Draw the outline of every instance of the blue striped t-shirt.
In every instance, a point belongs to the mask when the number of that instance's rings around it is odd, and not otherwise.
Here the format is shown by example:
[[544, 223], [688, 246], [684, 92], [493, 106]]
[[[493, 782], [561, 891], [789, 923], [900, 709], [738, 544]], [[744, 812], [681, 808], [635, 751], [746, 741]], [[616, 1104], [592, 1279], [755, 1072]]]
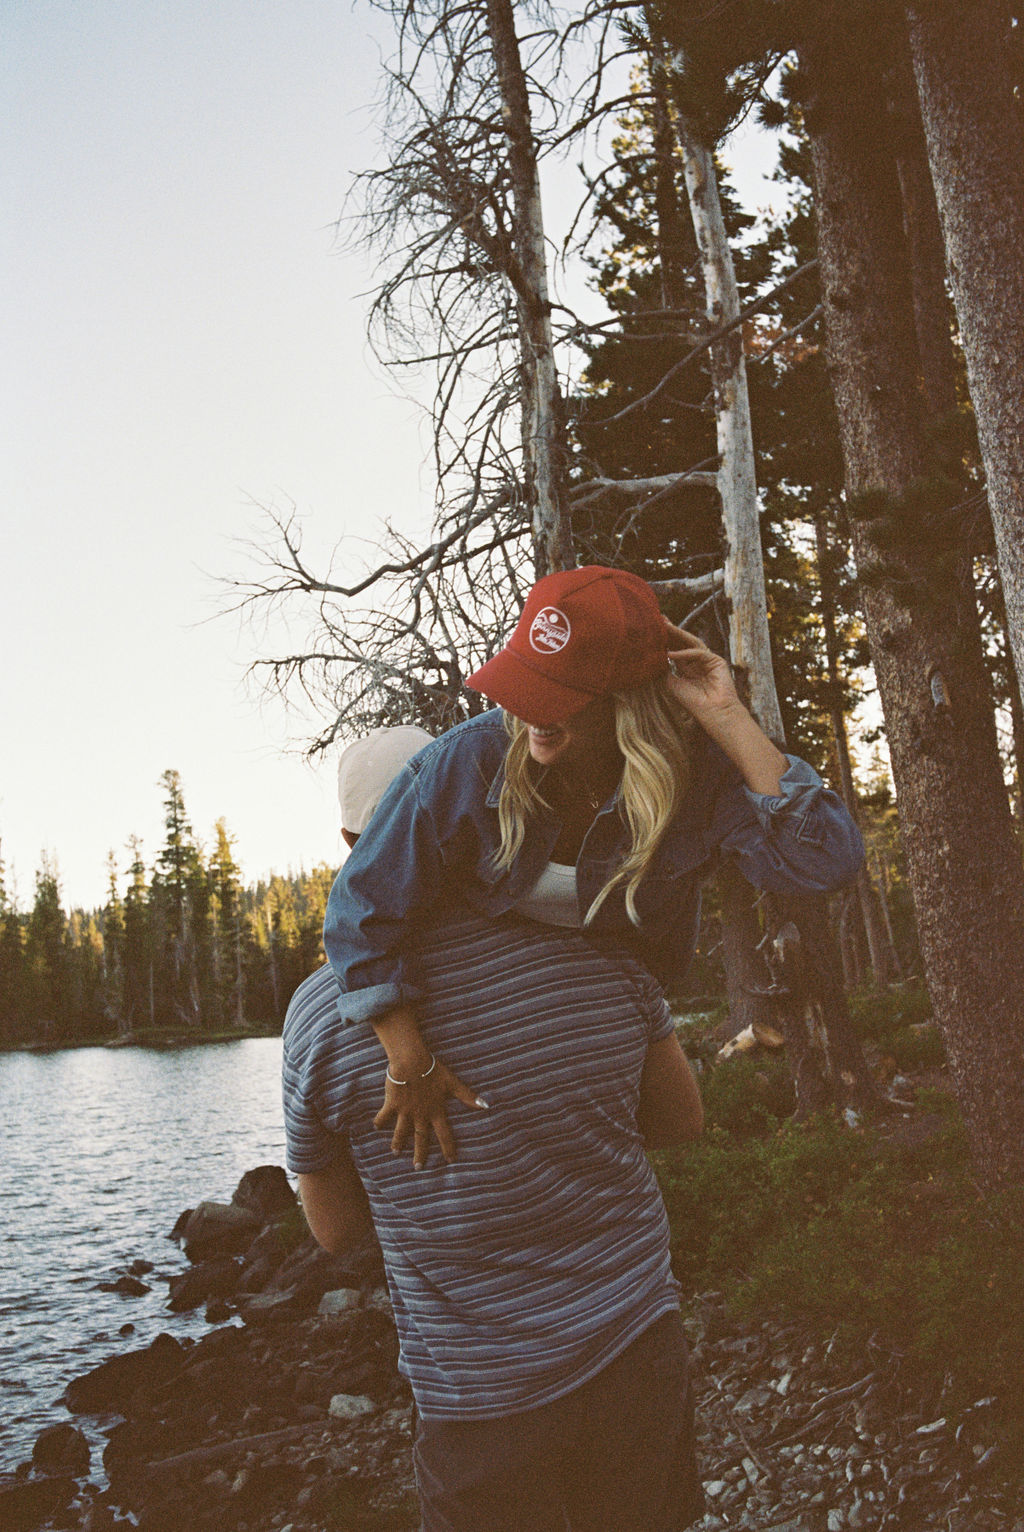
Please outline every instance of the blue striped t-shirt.
[[419, 1018], [427, 1045], [490, 1104], [488, 1112], [447, 1104], [458, 1145], [457, 1163], [446, 1167], [435, 1146], [426, 1170], [414, 1172], [410, 1154], [391, 1155], [391, 1130], [375, 1130], [371, 1122], [382, 1101], [384, 1055], [372, 1030], [338, 1022], [336, 979], [322, 968], [295, 991], [285, 1023], [283, 1079], [288, 1165], [297, 1174], [325, 1169], [345, 1139], [366, 1189], [383, 1252], [400, 1340], [400, 1363], [424, 1417], [481, 1419], [534, 1408], [574, 1389], [601, 1370], [655, 1320], [678, 1306], [678, 1285], [670, 1272], [667, 1215], [636, 1124], [641, 1069], [650, 1043], [671, 1033], [673, 1024], [661, 990], [644, 970], [619, 948], [599, 947], [579, 933], [508, 916], [495, 920], [468, 917], [422, 936], [418, 949]]

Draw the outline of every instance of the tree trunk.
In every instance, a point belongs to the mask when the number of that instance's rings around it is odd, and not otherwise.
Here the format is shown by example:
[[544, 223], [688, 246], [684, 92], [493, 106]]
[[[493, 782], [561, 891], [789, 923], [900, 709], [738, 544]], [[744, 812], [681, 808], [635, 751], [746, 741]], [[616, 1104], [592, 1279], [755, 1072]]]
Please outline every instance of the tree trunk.
[[[770, 738], [784, 745], [784, 734], [771, 657], [752, 432], [741, 327], [736, 329], [710, 349], [719, 460], [718, 479], [726, 544], [725, 587], [730, 603], [729, 626], [730, 655], [739, 686], [755, 718]], [[866, 1104], [875, 1098], [873, 1082], [854, 1035], [842, 987], [829, 980], [839, 966], [835, 940], [830, 931], [825, 899], [805, 903], [798, 930], [804, 956], [803, 985], [778, 1009], [796, 1084], [798, 1115], [817, 1110], [831, 1092], [837, 1100]], [[679, 133], [692, 219], [704, 275], [709, 323], [716, 328], [739, 318], [740, 306], [731, 251], [720, 204], [713, 156], [681, 119]], [[829, 1050], [808, 1047], [809, 1004], [817, 1006], [816, 1019], [835, 1042], [834, 1055], [859, 1060], [856, 1068], [839, 1074], [829, 1069]], [[779, 927], [780, 900], [770, 899], [770, 924]], [[823, 960], [829, 973], [818, 972], [816, 965]]]
[[[784, 731], [775, 687], [767, 620], [767, 607], [748, 391], [741, 328], [737, 328], [712, 348], [711, 355], [719, 461], [718, 481], [726, 539], [725, 588], [730, 602], [729, 625], [730, 656], [738, 684], [759, 724], [773, 741], [783, 741]], [[713, 156], [684, 125], [679, 128], [691, 214], [705, 278], [709, 324], [716, 329], [738, 317], [740, 308], [732, 258], [718, 194]]]
[[906, 8], [923, 122], [982, 455], [1018, 682], [1024, 684], [1024, 388], [1024, 169], [1024, 128], [1014, 91], [1010, 7], [997, 0], [932, 0]]
[[487, 0], [488, 28], [500, 92], [513, 200], [513, 232], [518, 271], [515, 283], [521, 356], [524, 487], [532, 529], [537, 576], [573, 566], [575, 562], [565, 492], [566, 459], [563, 412], [554, 355], [545, 240], [537, 162], [526, 81], [522, 65], [511, 0]]
[[920, 362], [913, 322], [899, 191], [876, 70], [857, 68], [864, 38], [835, 29], [804, 47], [800, 61], [815, 104], [808, 117], [815, 181], [821, 272], [830, 361], [846, 469], [848, 510], [868, 633], [886, 726], [927, 981], [979, 1169], [989, 1180], [1024, 1178], [1024, 881], [1012, 831], [976, 618], [970, 554], [962, 549], [931, 478], [918, 382]]
[[952, 334], [955, 316], [946, 286], [946, 255], [920, 113], [920, 104], [908, 49], [898, 47], [891, 62], [890, 81], [895, 138], [895, 154], [900, 187], [914, 317], [924, 396], [929, 415], [936, 420], [952, 414], [958, 407], [956, 366]]
[[[842, 706], [836, 611], [835, 583], [824, 516], [818, 513], [815, 517], [815, 532], [829, 691], [829, 712], [835, 746], [841, 796], [852, 817], [860, 826], [860, 809], [854, 784], [846, 722]], [[857, 902], [869, 953], [875, 984], [885, 987], [894, 978], [898, 969], [898, 960], [887, 936], [875, 890], [865, 862], [857, 875], [856, 888]]]

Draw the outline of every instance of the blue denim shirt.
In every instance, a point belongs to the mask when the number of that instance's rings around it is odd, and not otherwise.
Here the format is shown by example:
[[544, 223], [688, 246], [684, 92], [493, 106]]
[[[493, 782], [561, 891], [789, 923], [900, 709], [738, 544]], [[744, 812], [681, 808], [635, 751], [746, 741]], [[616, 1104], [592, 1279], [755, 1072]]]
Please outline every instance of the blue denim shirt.
[[[334, 883], [327, 906], [323, 945], [340, 985], [339, 1013], [345, 1021], [367, 1021], [402, 1003], [414, 1003], [420, 992], [405, 961], [411, 935], [461, 909], [492, 916], [505, 915], [534, 883], [549, 860], [561, 826], [555, 813], [546, 810], [531, 823], [515, 863], [505, 870], [494, 866], [499, 843], [498, 806], [509, 739], [501, 710], [493, 710], [457, 726], [414, 756], [390, 785]], [[697, 731], [692, 785], [636, 895], [640, 927], [629, 922], [622, 886], [612, 891], [585, 932], [596, 940], [622, 940], [662, 983], [682, 976], [692, 959], [698, 932], [701, 885], [722, 853], [733, 855], [748, 880], [758, 888], [809, 895], [828, 892], [853, 878], [864, 856], [860, 836], [847, 810], [807, 763], [790, 755], [778, 797], [747, 790], [737, 769], [702, 731]], [[617, 809], [617, 793], [604, 804], [587, 834], [577, 862], [577, 893], [582, 916], [628, 849], [628, 831]]]

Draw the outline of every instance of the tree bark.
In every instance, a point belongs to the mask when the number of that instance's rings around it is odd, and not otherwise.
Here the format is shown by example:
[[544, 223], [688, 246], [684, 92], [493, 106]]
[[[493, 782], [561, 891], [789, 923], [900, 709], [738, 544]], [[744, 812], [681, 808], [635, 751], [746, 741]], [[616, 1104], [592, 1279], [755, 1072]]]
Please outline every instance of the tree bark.
[[1024, 1179], [1024, 879], [1012, 831], [976, 618], [970, 554], [960, 547], [931, 485], [902, 219], [902, 207], [877, 72], [866, 60], [859, 16], [804, 45], [800, 61], [814, 102], [807, 119], [813, 157], [821, 270], [830, 362], [846, 469], [847, 501], [867, 627], [885, 720], [926, 976], [979, 1171], [990, 1181]]
[[[730, 602], [729, 623], [730, 658], [740, 686], [757, 721], [774, 742], [785, 738], [775, 686], [767, 621], [767, 606], [749, 401], [741, 328], [737, 328], [710, 348], [719, 460], [718, 481], [726, 540], [725, 589]], [[682, 123], [679, 131], [692, 219], [705, 279], [709, 324], [716, 329], [738, 317], [740, 308], [732, 258], [719, 199], [713, 156]]]
[[[730, 654], [740, 688], [760, 726], [773, 741], [785, 745], [771, 654], [752, 429], [741, 327], [736, 327], [710, 349], [719, 457], [719, 487], [726, 543], [725, 588], [730, 602], [729, 625]], [[802, 984], [778, 1010], [796, 1085], [798, 1116], [816, 1111], [831, 1094], [838, 1101], [865, 1105], [875, 1098], [875, 1087], [854, 1034], [843, 990], [831, 978], [840, 964], [834, 938], [830, 930], [826, 901], [801, 901], [798, 929], [804, 957]], [[713, 156], [682, 119], [678, 128], [692, 219], [704, 275], [709, 323], [716, 329], [739, 318], [740, 306], [731, 251], [720, 204]], [[813, 1047], [817, 1024], [823, 1038], [834, 1040], [831, 1055], [854, 1065], [835, 1072], [828, 1047]], [[780, 926], [782, 902], [770, 895], [771, 925]]]
[[566, 459], [563, 412], [554, 354], [545, 239], [537, 161], [526, 80], [523, 71], [511, 0], [487, 0], [488, 28], [500, 94], [513, 200], [513, 235], [518, 267], [516, 294], [521, 353], [524, 488], [532, 529], [537, 576], [573, 566], [575, 561], [565, 491]]
[[999, 0], [932, 0], [907, 6], [910, 42], [932, 175], [943, 230], [948, 269], [967, 367], [968, 384], [976, 418], [1018, 682], [1024, 684], [1024, 388], [1024, 262], [1024, 127], [1014, 90], [1010, 7]]
[[[822, 620], [825, 642], [829, 692], [829, 712], [835, 746], [841, 796], [848, 810], [860, 827], [860, 808], [854, 783], [848, 736], [840, 692], [839, 645], [836, 624], [836, 602], [831, 550], [823, 515], [819, 514], [815, 516], [816, 553], [821, 595]], [[856, 889], [857, 901], [875, 983], [883, 987], [892, 981], [898, 970], [898, 959], [887, 936], [876, 893], [866, 863], [857, 874]]]

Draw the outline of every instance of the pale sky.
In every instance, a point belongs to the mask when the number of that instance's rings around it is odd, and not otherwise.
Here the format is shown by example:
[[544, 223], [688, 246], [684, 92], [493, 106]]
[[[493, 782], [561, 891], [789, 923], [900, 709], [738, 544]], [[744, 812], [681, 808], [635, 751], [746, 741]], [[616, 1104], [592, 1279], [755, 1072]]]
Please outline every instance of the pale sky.
[[284, 749], [302, 730], [246, 692], [241, 675], [259, 646], [230, 621], [207, 621], [220, 599], [212, 576], [245, 573], [240, 540], [258, 527], [253, 503], [294, 504], [309, 520], [310, 545], [323, 551], [352, 536], [354, 568], [384, 518], [418, 523], [433, 500], [422, 421], [367, 354], [362, 294], [373, 282], [360, 257], [339, 250], [333, 227], [352, 177], [378, 152], [371, 114], [384, 22], [368, 5], [292, 0], [6, 0], [0, 19], [0, 179], [0, 377], [0, 836], [8, 883], [28, 906], [42, 849], [57, 855], [66, 905], [104, 902], [106, 853], [139, 833], [150, 861], [162, 839], [159, 776], [169, 766], [181, 771], [190, 818], [203, 840], [224, 815], [246, 878], [340, 858], [332, 763], [314, 770]]

